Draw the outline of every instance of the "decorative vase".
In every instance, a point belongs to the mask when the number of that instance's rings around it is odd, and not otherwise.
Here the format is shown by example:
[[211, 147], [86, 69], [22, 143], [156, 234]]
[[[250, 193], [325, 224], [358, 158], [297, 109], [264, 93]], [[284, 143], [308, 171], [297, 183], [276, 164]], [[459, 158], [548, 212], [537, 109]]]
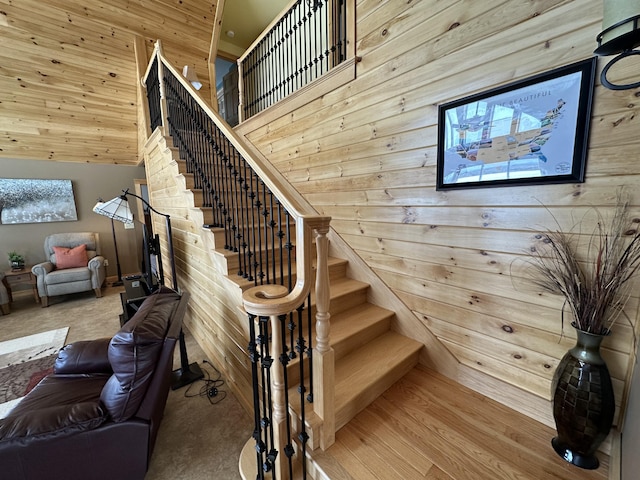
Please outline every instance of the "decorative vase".
[[585, 469], [596, 469], [600, 465], [595, 453], [599, 446], [606, 438], [612, 426], [615, 407], [614, 394], [610, 375], [606, 364], [600, 354], [600, 344], [606, 335], [593, 334], [577, 329], [572, 323], [577, 333], [577, 344], [565, 354], [555, 372], [552, 385], [553, 399], [553, 413], [558, 435], [552, 439], [553, 449], [568, 462]]

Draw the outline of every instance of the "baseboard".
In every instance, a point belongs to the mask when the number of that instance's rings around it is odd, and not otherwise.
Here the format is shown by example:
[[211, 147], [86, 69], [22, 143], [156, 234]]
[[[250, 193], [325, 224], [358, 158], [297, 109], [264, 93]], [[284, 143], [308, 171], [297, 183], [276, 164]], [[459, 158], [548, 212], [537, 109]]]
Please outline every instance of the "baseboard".
[[611, 443], [609, 458], [608, 480], [621, 480], [621, 432], [616, 428], [611, 431], [609, 436]]

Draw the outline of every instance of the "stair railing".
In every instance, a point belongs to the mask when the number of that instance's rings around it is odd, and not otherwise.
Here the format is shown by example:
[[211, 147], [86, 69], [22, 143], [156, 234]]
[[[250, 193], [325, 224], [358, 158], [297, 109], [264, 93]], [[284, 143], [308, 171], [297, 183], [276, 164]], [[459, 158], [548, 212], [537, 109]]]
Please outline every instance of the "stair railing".
[[[318, 215], [297, 191], [289, 187], [285, 179], [270, 168], [267, 160], [256, 150], [242, 140], [207, 104], [173, 66], [165, 60], [158, 42], [144, 77], [150, 112], [161, 112], [152, 116], [151, 125], [167, 131], [197, 189], [202, 191], [204, 205], [210, 214], [211, 222], [204, 226], [224, 228], [225, 248], [238, 254], [239, 275], [255, 284], [243, 294], [244, 307], [249, 317], [249, 354], [251, 358], [255, 421], [256, 463], [258, 478], [263, 478], [268, 471], [271, 478], [291, 479], [295, 454], [299, 458], [306, 478], [305, 463], [308, 435], [306, 428], [306, 403], [322, 421], [320, 444], [324, 449], [334, 442], [334, 376], [333, 351], [329, 345], [329, 311], [328, 234], [330, 218]], [[289, 398], [289, 373], [295, 360], [299, 370], [298, 401]], [[312, 317], [311, 286], [315, 277], [315, 348], [312, 341]], [[316, 244], [316, 268], [314, 273], [312, 262], [313, 239]], [[295, 424], [291, 421], [295, 402], [298, 406]]]
[[239, 71], [240, 121], [247, 119], [274, 104], [318, 78], [347, 59], [348, 29], [348, 16], [351, 15], [347, 0], [293, 0], [289, 6], [260, 36], [238, 60]]

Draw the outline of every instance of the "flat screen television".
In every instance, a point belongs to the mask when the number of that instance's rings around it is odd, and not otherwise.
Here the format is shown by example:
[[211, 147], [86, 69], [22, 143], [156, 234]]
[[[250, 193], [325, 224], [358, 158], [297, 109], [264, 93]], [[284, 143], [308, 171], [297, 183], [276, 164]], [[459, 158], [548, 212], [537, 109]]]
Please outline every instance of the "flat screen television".
[[154, 235], [150, 225], [142, 223], [143, 240], [142, 241], [142, 257], [141, 274], [147, 286], [148, 293], [154, 292], [160, 285], [164, 285], [164, 274], [162, 260], [159, 237], [157, 234]]

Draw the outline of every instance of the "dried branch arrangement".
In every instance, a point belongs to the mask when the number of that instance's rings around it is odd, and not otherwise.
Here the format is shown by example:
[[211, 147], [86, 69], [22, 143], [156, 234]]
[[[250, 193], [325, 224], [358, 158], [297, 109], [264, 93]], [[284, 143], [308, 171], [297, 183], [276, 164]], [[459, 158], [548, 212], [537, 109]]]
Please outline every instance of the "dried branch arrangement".
[[[585, 236], [574, 227], [570, 231], [548, 230], [541, 233], [548, 248], [541, 251], [532, 252], [533, 282], [547, 292], [564, 295], [565, 305], [571, 311], [576, 328], [586, 332], [598, 334], [608, 334], [621, 313], [630, 295], [631, 280], [640, 266], [640, 234], [637, 221], [629, 219], [628, 202], [619, 195], [615, 211], [610, 219], [605, 219], [596, 208], [597, 224], [592, 233]], [[579, 248], [586, 243], [586, 250]], [[587, 251], [581, 256], [579, 251]]]

